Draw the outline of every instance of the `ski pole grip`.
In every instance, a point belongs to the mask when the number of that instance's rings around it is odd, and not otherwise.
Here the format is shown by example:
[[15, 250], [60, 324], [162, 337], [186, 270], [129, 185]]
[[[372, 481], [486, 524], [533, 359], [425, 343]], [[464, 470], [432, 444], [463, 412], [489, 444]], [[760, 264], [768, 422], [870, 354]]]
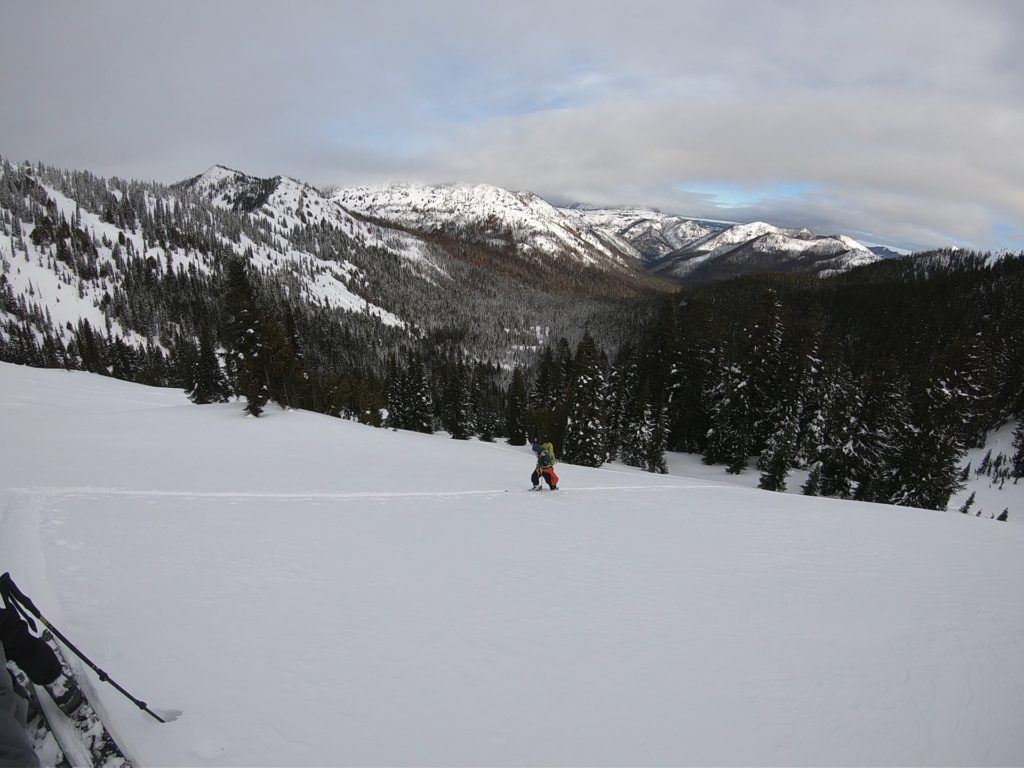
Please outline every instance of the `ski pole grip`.
[[5, 572], [0, 578], [0, 594], [5, 605], [16, 607], [18, 613], [23, 615], [34, 630], [36, 629], [34, 621], [26, 614], [26, 610], [49, 626], [38, 609], [29, 597], [18, 588], [9, 572]]

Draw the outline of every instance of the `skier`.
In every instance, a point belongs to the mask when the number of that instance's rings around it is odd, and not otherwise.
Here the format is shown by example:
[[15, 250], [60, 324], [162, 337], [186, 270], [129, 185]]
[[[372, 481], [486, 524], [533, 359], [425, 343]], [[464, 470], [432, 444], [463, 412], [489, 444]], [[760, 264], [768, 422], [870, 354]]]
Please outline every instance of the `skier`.
[[13, 608], [0, 608], [0, 640], [10, 658], [28, 677], [33, 683], [45, 687], [60, 710], [70, 717], [84, 701], [84, 697], [76, 681], [63, 673], [61, 664], [54, 652], [45, 641], [30, 634], [26, 625]]
[[557, 490], [558, 478], [553, 467], [555, 460], [553, 447], [551, 443], [540, 444], [535, 438], [532, 442], [532, 449], [537, 456], [537, 465], [531, 476], [533, 490], [540, 490], [539, 480], [543, 477], [551, 490]]
[[26, 722], [28, 707], [28, 701], [16, 692], [13, 679], [6, 666], [7, 660], [3, 642], [0, 642], [0, 767], [30, 766], [34, 768], [40, 764], [26, 729]]

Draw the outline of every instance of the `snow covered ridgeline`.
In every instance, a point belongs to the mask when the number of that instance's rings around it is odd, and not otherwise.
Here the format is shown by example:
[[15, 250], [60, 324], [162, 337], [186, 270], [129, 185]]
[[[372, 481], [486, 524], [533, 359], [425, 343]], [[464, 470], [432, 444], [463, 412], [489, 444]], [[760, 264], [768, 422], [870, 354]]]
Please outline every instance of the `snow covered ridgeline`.
[[279, 230], [281, 244], [289, 248], [288, 236], [296, 230], [321, 224], [333, 226], [362, 243], [391, 250], [413, 263], [429, 262], [423, 243], [399, 231], [382, 228], [355, 218], [339, 205], [310, 185], [289, 177], [258, 178], [215, 164], [202, 174], [178, 183], [174, 187], [183, 190], [190, 190], [216, 206], [251, 214], [268, 222]]
[[566, 261], [586, 267], [593, 267], [620, 272], [631, 267], [639, 254], [628, 242], [590, 229], [578, 227], [575, 221], [536, 195], [528, 192], [513, 192], [489, 185], [448, 184], [435, 185], [392, 184], [379, 187], [340, 188], [333, 191], [330, 198], [345, 208], [372, 219], [425, 234], [443, 233], [501, 248], [512, 245], [521, 256]]
[[696, 221], [644, 208], [599, 208], [582, 205], [576, 205], [560, 210], [572, 219], [578, 221], [581, 226], [593, 228], [626, 241], [636, 249], [645, 263], [654, 261], [725, 228], [727, 225], [717, 226], [707, 222]]
[[158, 726], [102, 685], [99, 698], [139, 764], [222, 765], [775, 764], [1020, 764], [1024, 757], [1019, 727], [1024, 708], [1018, 647], [1023, 628], [1024, 527], [926, 511], [762, 492], [681, 476], [560, 465], [563, 492], [519, 494], [533, 463], [528, 449], [374, 429], [313, 414], [270, 409], [261, 420], [244, 418], [236, 405], [191, 406], [182, 394], [83, 374], [0, 365], [0, 405], [6, 438], [0, 445], [0, 558], [47, 613], [106, 669], [155, 706], [185, 711], [177, 722]]
[[575, 261], [588, 266], [616, 268], [636, 259], [653, 272], [677, 279], [716, 279], [727, 276], [785, 269], [808, 271], [825, 276], [879, 260], [867, 247], [844, 235], [819, 236], [806, 229], [783, 229], [761, 222], [731, 225], [692, 220], [641, 208], [601, 209], [581, 205], [557, 209], [530, 192], [511, 192], [493, 186], [457, 184], [433, 185], [394, 184], [382, 186], [332, 190], [331, 199], [352, 211], [389, 225], [403, 227], [422, 234], [444, 233], [501, 247], [513, 244], [521, 255]]
[[[48, 315], [54, 333], [66, 344], [74, 340], [76, 326], [87, 321], [93, 329], [107, 328], [109, 338], [122, 338], [133, 346], [144, 349], [151, 340], [104, 312], [124, 286], [126, 261], [147, 258], [166, 271], [208, 277], [215, 271], [216, 260], [208, 250], [146, 235], [142, 226], [116, 226], [106, 211], [93, 211], [45, 182], [45, 174], [32, 175], [27, 168], [0, 164], [0, 177], [9, 174], [15, 187], [31, 187], [36, 206], [43, 202], [53, 221], [34, 224], [22, 200], [9, 212], [19, 236], [0, 238], [0, 265], [14, 297], [22, 297]], [[347, 285], [360, 277], [360, 269], [344, 259], [322, 258], [296, 247], [283, 236], [302, 214], [300, 199], [307, 201], [307, 212], [316, 201], [316, 191], [290, 181], [253, 179], [217, 166], [191, 181], [200, 195], [209, 194], [216, 206], [229, 207], [226, 200], [252, 193], [257, 186], [267, 191], [266, 210], [260, 209], [270, 234], [257, 243], [246, 232], [236, 233], [234, 242], [228, 236], [228, 229], [209, 226], [203, 244], [213, 238], [221, 249], [247, 255], [251, 267], [294, 284], [303, 300], [343, 312], [364, 313], [389, 326], [403, 326], [403, 320], [357, 295]], [[414, 261], [415, 251], [395, 238], [355, 221], [337, 207], [325, 203], [317, 212], [336, 216], [335, 225], [350, 225], [346, 231], [372, 244], [390, 244]], [[175, 221], [204, 221], [205, 213], [170, 197], [165, 198], [140, 191], [140, 205], [156, 217], [167, 216], [170, 209], [178, 212]], [[62, 240], [49, 234], [59, 228], [59, 218], [72, 224], [89, 258], [62, 255]], [[114, 186], [107, 197], [127, 205], [124, 192]], [[0, 322], [10, 317], [0, 308]]]
[[715, 279], [741, 274], [778, 271], [806, 271], [825, 277], [879, 261], [880, 257], [858, 242], [844, 235], [821, 236], [804, 229], [782, 229], [763, 222], [738, 224], [719, 232], [712, 232], [682, 247], [651, 266], [654, 272], [682, 279]]

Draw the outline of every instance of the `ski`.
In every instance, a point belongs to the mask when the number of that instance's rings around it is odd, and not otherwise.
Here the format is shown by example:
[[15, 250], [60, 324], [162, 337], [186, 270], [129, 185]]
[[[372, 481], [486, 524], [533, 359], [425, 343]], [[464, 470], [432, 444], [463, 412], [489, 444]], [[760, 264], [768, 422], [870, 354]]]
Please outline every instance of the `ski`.
[[[132, 768], [132, 763], [117, 744], [90, 701], [84, 688], [79, 685], [82, 690], [83, 702], [69, 717], [63, 714], [45, 690], [38, 696], [55, 736], [59, 739], [58, 732], [67, 720], [74, 727], [88, 755], [91, 768]], [[40, 637], [47, 643], [56, 654], [66, 678], [77, 682], [60, 645], [49, 630], [44, 630]]]
[[28, 700], [28, 710], [25, 729], [31, 739], [33, 747], [41, 765], [65, 768], [80, 764], [87, 753], [75, 736], [69, 741], [67, 733], [60, 733], [52, 726], [44, 708], [37, 689], [21, 669], [11, 664], [7, 668], [12, 675], [17, 692]]

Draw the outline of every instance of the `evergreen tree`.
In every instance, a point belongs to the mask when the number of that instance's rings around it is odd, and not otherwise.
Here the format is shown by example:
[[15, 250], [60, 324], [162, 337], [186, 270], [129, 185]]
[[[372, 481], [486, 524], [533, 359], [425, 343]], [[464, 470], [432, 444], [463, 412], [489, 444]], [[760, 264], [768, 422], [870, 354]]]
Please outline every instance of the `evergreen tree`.
[[76, 330], [75, 339], [76, 348], [83, 369], [89, 372], [107, 374], [105, 359], [105, 351], [102, 339], [98, 338], [88, 320], [81, 320]]
[[750, 376], [738, 362], [722, 363], [718, 368], [717, 376], [709, 395], [709, 427], [703, 461], [708, 464], [725, 463], [729, 473], [738, 474], [745, 469], [753, 446], [753, 412], [751, 398]]
[[638, 467], [650, 472], [667, 473], [665, 454], [668, 436], [667, 410], [665, 406], [651, 401], [650, 386], [645, 382], [633, 402], [631, 410], [627, 415], [628, 431], [624, 432], [621, 453], [622, 461], [628, 465]]
[[804, 361], [805, 371], [800, 388], [801, 406], [799, 427], [797, 441], [797, 453], [796, 462], [797, 466], [806, 467], [817, 461], [819, 446], [824, 445], [827, 415], [830, 405], [828, 397], [832, 390], [825, 385], [824, 362], [819, 355], [817, 343], [806, 356]]
[[629, 416], [634, 413], [643, 414], [634, 410], [634, 401], [638, 394], [639, 384], [639, 374], [632, 345], [626, 344], [621, 347], [610, 372], [606, 389], [606, 444], [609, 461], [622, 459], [625, 444], [635, 425], [630, 423]]
[[818, 446], [817, 460], [821, 467], [819, 495], [846, 498], [851, 497], [852, 485], [858, 469], [865, 460], [860, 417], [863, 405], [860, 394], [845, 367], [839, 367], [833, 373], [828, 382], [831, 392], [826, 396], [829, 406], [826, 416], [825, 431], [822, 437], [822, 444]]
[[566, 427], [567, 413], [566, 400], [568, 384], [572, 373], [573, 360], [567, 340], [561, 337], [555, 347], [548, 346], [542, 354], [535, 383], [530, 395], [531, 411], [529, 422], [530, 431], [534, 433], [533, 437], [544, 438], [553, 443], [556, 449], [561, 452]]
[[1011, 476], [1016, 479], [1024, 477], [1024, 417], [1022, 417], [1015, 428], [1013, 435], [1013, 446], [1015, 451], [1012, 458], [1011, 471]]
[[650, 407], [644, 429], [650, 436], [646, 447], [644, 467], [647, 471], [660, 474], [668, 474], [668, 468], [665, 454], [669, 432], [668, 427], [667, 410], [665, 406]]
[[650, 400], [650, 390], [646, 381], [632, 401], [630, 409], [625, 418], [626, 427], [623, 432], [620, 452], [621, 460], [629, 466], [645, 467], [653, 438], [654, 421]]
[[910, 386], [895, 372], [887, 372], [870, 380], [866, 386], [863, 409], [854, 434], [856, 462], [854, 468], [856, 487], [852, 497], [857, 500], [892, 503], [895, 490], [896, 469], [910, 433], [907, 426], [913, 421], [906, 393]]
[[283, 324], [274, 318], [265, 318], [262, 327], [261, 349], [267, 386], [268, 398], [284, 407], [298, 407], [302, 405], [305, 386], [305, 375], [296, 349]]
[[703, 328], [686, 326], [681, 331], [680, 346], [669, 374], [670, 397], [669, 401], [670, 445], [676, 450], [697, 453], [704, 452], [707, 433], [710, 427], [707, 409], [708, 401], [704, 394], [710, 385], [712, 374], [715, 369], [712, 348]]
[[566, 461], [584, 466], [599, 467], [607, 460], [605, 397], [604, 374], [596, 345], [590, 333], [586, 331], [578, 346], [575, 358], [575, 373], [570, 389], [570, 403], [565, 437], [562, 452]]
[[782, 383], [789, 372], [783, 364], [783, 335], [782, 306], [776, 289], [767, 289], [758, 297], [755, 323], [747, 332], [744, 354], [750, 372], [747, 397], [750, 401], [752, 438], [751, 452], [760, 452], [766, 441], [777, 430], [772, 417], [780, 400], [791, 394], [791, 390]]
[[757, 467], [761, 474], [758, 488], [780, 492], [786, 490], [786, 479], [796, 458], [799, 423], [799, 402], [779, 404], [779, 414], [774, 420], [776, 430], [768, 439], [766, 447], [759, 456]]
[[807, 479], [801, 489], [803, 495], [812, 496], [819, 496], [821, 485], [821, 464], [815, 463], [812, 467]]
[[979, 477], [982, 475], [989, 475], [991, 470], [992, 460], [992, 450], [989, 449], [979, 464], [979, 466], [976, 472]]
[[407, 423], [406, 406], [406, 379], [405, 372], [398, 365], [393, 354], [388, 361], [387, 369], [386, 406], [388, 413], [385, 423], [386, 427], [393, 429], [404, 429]]
[[471, 386], [471, 408], [474, 415], [474, 424], [476, 433], [483, 442], [493, 442], [495, 437], [501, 428], [501, 410], [500, 395], [497, 385], [493, 382], [494, 372], [486, 363], [479, 361], [473, 367]]
[[457, 361], [449, 370], [444, 392], [442, 423], [453, 439], [467, 440], [476, 433], [476, 428], [474, 414], [472, 408], [472, 383], [471, 376], [463, 362]]
[[529, 396], [529, 408], [528, 427], [532, 437], [548, 436], [553, 430], [553, 415], [558, 396], [559, 383], [558, 378], [558, 369], [554, 357], [554, 349], [548, 344], [541, 353], [538, 361], [536, 375]]
[[507, 392], [505, 418], [505, 429], [509, 444], [515, 446], [526, 445], [528, 437], [527, 432], [527, 395], [524, 375], [521, 367], [516, 366]]
[[433, 415], [433, 406], [430, 383], [422, 358], [418, 353], [412, 352], [409, 358], [409, 364], [404, 376], [402, 393], [403, 405], [403, 411], [405, 415], [404, 428], [423, 433], [432, 434], [434, 430]]
[[964, 450], [958, 439], [959, 424], [956, 419], [957, 391], [942, 379], [925, 389], [916, 425], [910, 425], [899, 461], [896, 490], [893, 499], [894, 503], [939, 510], [945, 509], [950, 497], [962, 487], [959, 478], [959, 469]]
[[227, 318], [225, 332], [227, 351], [225, 359], [235, 392], [247, 400], [245, 412], [257, 417], [261, 414], [270, 394], [268, 383], [267, 354], [264, 345], [264, 323], [257, 305], [246, 264], [241, 259], [231, 259], [227, 266], [227, 288], [224, 301]]
[[217, 402], [227, 402], [230, 393], [228, 385], [218, 360], [209, 329], [204, 326], [200, 332], [198, 349], [195, 350], [191, 370], [191, 384], [188, 391], [190, 399], [197, 404], [205, 404]]
[[962, 514], [967, 514], [973, 505], [975, 500], [975, 492], [972, 492], [969, 496], [965, 502], [958, 511]]

